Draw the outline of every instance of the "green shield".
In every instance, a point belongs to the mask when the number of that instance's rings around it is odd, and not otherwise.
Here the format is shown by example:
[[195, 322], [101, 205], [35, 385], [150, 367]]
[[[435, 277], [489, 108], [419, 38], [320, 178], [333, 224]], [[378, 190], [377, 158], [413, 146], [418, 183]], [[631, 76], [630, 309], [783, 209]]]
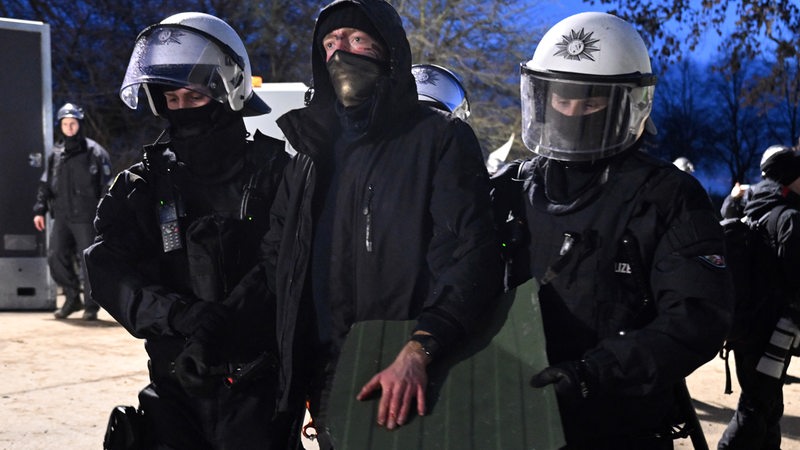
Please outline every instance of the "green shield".
[[391, 431], [376, 425], [378, 400], [358, 401], [355, 396], [369, 379], [390, 364], [411, 334], [416, 321], [369, 321], [356, 323], [349, 334], [339, 359], [328, 403], [326, 426], [337, 450], [365, 449], [498, 450], [522, 449], [551, 450], [565, 446], [555, 393], [551, 386], [538, 390], [529, 386], [531, 376], [547, 366], [545, 343], [537, 294], [539, 285], [532, 280], [513, 291], [498, 298], [492, 310], [487, 312], [485, 327], [453, 351], [428, 367], [429, 384], [426, 394], [427, 415], [413, 417], [403, 426]]

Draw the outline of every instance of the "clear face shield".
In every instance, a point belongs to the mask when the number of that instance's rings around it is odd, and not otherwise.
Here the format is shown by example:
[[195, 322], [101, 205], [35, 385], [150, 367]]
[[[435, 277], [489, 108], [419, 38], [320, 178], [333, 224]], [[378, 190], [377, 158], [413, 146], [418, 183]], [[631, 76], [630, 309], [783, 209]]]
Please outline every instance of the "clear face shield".
[[582, 81], [539, 75], [523, 65], [521, 77], [522, 127], [523, 140], [527, 147], [535, 153], [549, 158], [566, 161], [592, 161], [614, 155], [626, 149], [640, 137], [652, 107], [653, 85], [639, 86], [627, 80], [619, 79], [612, 82]]
[[[209, 37], [189, 29], [172, 25], [157, 25], [141, 34], [137, 40], [120, 91], [120, 97], [125, 104], [132, 109], [137, 109], [140, 85], [147, 83], [153, 83], [182, 88], [187, 88], [207, 96], [219, 102], [227, 103], [229, 94], [243, 81], [243, 65], [227, 54]], [[149, 98], [151, 108], [156, 111], [153, 99]]]

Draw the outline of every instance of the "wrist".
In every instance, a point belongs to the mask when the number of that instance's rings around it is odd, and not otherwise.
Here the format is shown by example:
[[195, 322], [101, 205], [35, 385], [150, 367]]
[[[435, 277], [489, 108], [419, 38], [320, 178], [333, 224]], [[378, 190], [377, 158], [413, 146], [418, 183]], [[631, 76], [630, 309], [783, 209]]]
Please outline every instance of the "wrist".
[[420, 332], [414, 334], [410, 337], [408, 345], [410, 345], [412, 349], [421, 354], [424, 355], [427, 362], [431, 362], [439, 356], [441, 347], [439, 342], [433, 335], [425, 333], [418, 333]]

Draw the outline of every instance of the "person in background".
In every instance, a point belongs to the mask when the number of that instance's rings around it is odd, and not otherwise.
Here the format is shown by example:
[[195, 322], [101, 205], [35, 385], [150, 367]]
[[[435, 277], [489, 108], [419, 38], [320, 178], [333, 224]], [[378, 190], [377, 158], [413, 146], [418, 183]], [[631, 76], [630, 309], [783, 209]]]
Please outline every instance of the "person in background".
[[743, 214], [768, 245], [769, 257], [763, 258], [758, 253], [752, 267], [762, 275], [751, 278], [760, 282], [752, 286], [755, 308], [746, 316], [748, 327], [745, 334], [731, 346], [735, 357], [736, 373], [741, 392], [736, 410], [718, 444], [719, 450], [781, 449], [781, 432], [780, 421], [784, 411], [783, 388], [792, 354], [797, 352], [797, 344], [800, 340], [800, 284], [796, 272], [800, 259], [800, 155], [790, 147], [774, 144], [764, 152], [760, 166], [764, 180], [751, 187], [750, 197], [744, 206]]
[[[732, 188], [730, 194], [724, 199], [720, 211], [723, 219], [732, 218], [741, 218], [745, 216], [744, 209], [752, 194], [751, 184], [742, 184], [737, 181]], [[772, 145], [767, 148], [762, 155], [760, 163], [760, 167], [762, 167], [762, 180], [765, 176], [763, 169], [770, 157], [777, 153], [789, 148], [782, 145]], [[792, 147], [793, 150], [797, 151], [799, 147]]]
[[502, 235], [508, 250], [508, 285], [512, 288], [533, 277], [540, 284], [539, 297], [550, 366], [531, 377], [532, 387], [555, 386], [568, 449], [673, 449], [673, 425], [692, 421], [695, 432], [702, 434], [683, 379], [714, 356], [721, 347], [731, 320], [732, 294], [723, 256], [723, 233], [707, 195], [696, 179], [669, 163], [640, 151], [652, 106], [655, 81], [645, 43], [631, 24], [611, 14], [588, 12], [570, 16], [553, 26], [541, 39], [531, 59], [521, 65], [522, 134], [525, 145], [537, 155], [531, 160], [507, 165], [493, 177], [495, 216], [516, 227]]
[[[298, 440], [302, 409], [282, 414], [275, 414], [277, 375], [275, 371], [274, 304], [271, 295], [242, 280], [259, 262], [258, 244], [269, 226], [268, 212], [288, 158], [284, 143], [257, 132], [251, 141], [242, 116], [266, 114], [271, 109], [253, 92], [248, 54], [240, 37], [226, 22], [212, 15], [187, 11], [169, 17], [139, 33], [120, 91], [121, 100], [134, 110], [143, 96], [154, 115], [166, 119], [168, 126], [154, 143], [145, 147], [143, 160], [119, 174], [98, 208], [95, 223], [98, 237], [84, 255], [91, 285], [98, 302], [135, 337], [145, 339], [151, 383], [140, 392], [138, 412], [145, 432], [135, 448], [204, 449], [292, 449]], [[125, 437], [116, 437], [113, 416], [106, 444]]]
[[[48, 252], [48, 264], [52, 278], [63, 291], [65, 301], [54, 314], [57, 319], [63, 319], [84, 308], [83, 320], [96, 320], [99, 307], [90, 294], [81, 254], [94, 241], [95, 231], [92, 224], [99, 200], [105, 192], [111, 180], [111, 166], [109, 154], [101, 145], [86, 136], [82, 125], [85, 117], [83, 109], [73, 103], [66, 103], [58, 110], [56, 118], [60, 136], [48, 157], [46, 167], [39, 184], [33, 209], [33, 224], [39, 232], [45, 231], [46, 223], [45, 217], [48, 212], [52, 218]], [[81, 290], [84, 295], [81, 301]]]
[[720, 213], [723, 219], [736, 218], [740, 218], [744, 216], [744, 208], [751, 195], [750, 184], [742, 184], [737, 181], [732, 188], [730, 193], [723, 201], [720, 211]]
[[297, 154], [288, 167], [272, 211], [273, 220], [265, 242], [269, 282], [278, 297], [278, 334], [285, 406], [298, 404], [309, 398], [321, 449], [332, 448], [326, 429], [326, 397], [331, 385], [337, 356], [353, 323], [368, 320], [416, 320], [415, 328], [392, 362], [353, 395], [362, 400], [378, 394], [377, 424], [391, 430], [404, 425], [412, 412], [426, 414], [427, 366], [463, 339], [480, 321], [480, 315], [501, 290], [502, 268], [490, 209], [488, 179], [477, 138], [466, 122], [420, 103], [411, 68], [411, 50], [397, 10], [384, 0], [339, 0], [324, 7], [317, 20], [312, 42], [314, 95], [307, 107], [286, 113], [277, 122]]
[[419, 101], [433, 107], [450, 113], [464, 121], [468, 121], [471, 111], [466, 91], [458, 76], [450, 70], [434, 64], [414, 64], [411, 69], [416, 85]]
[[689, 174], [693, 175], [695, 171], [695, 167], [693, 163], [689, 159], [685, 157], [677, 157], [672, 163], [679, 169]]

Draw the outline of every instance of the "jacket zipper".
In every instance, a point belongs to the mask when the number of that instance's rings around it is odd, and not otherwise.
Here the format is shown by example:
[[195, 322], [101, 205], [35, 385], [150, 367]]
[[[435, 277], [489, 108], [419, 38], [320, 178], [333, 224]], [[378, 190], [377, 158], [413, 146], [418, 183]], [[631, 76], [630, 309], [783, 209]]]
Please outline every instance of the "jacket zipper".
[[371, 231], [372, 233], [371, 214], [371, 203], [374, 192], [374, 186], [371, 184], [369, 184], [365, 202], [362, 212], [365, 217], [365, 241], [366, 251], [370, 254], [373, 250], [373, 245]]

